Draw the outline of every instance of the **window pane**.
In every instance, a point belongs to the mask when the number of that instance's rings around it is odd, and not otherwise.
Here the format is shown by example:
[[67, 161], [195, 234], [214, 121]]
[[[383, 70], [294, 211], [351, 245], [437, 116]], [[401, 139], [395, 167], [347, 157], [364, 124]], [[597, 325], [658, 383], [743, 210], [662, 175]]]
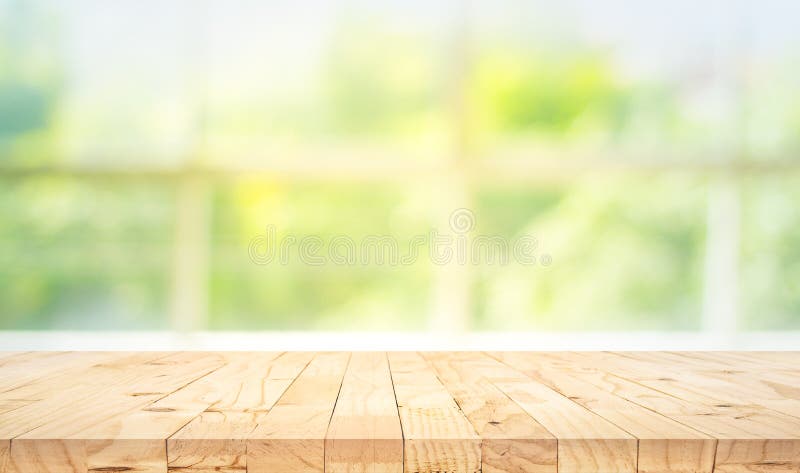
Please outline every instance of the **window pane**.
[[475, 72], [472, 89], [478, 139], [489, 156], [514, 149], [534, 157], [536, 148], [567, 148], [568, 155], [553, 153], [554, 159], [569, 157], [649, 160], [670, 158], [675, 161], [734, 159], [745, 156], [751, 159], [794, 159], [800, 128], [796, 105], [800, 99], [800, 91], [796, 86], [800, 40], [791, 17], [800, 13], [797, 3], [709, 2], [700, 5], [692, 1], [654, 2], [594, 2], [578, 0], [555, 2], [505, 0], [498, 2], [477, 2], [472, 17], [475, 27]]
[[743, 328], [753, 330], [775, 330], [800, 329], [800, 209], [797, 204], [800, 200], [800, 179], [796, 176], [748, 178], [743, 184], [743, 224], [741, 277], [743, 306]]
[[447, 39], [448, 10], [439, 8], [412, 8], [400, 2], [357, 2], [315, 2], [312, 15], [307, 4], [246, 2], [232, 9], [229, 2], [211, 2], [207, 32], [208, 50], [204, 71], [208, 76], [208, 143], [217, 159], [228, 160], [232, 157], [216, 152], [230, 149], [276, 160], [290, 160], [295, 153], [324, 146], [325, 152], [309, 157], [325, 161], [339, 148], [354, 144], [374, 150], [369, 160], [379, 160], [396, 147], [406, 152], [402, 159], [416, 158], [421, 151], [428, 160], [446, 144], [447, 125], [443, 116], [448, 90], [445, 81], [449, 64], [443, 39]]
[[172, 256], [172, 197], [168, 191], [153, 186], [119, 183], [92, 183], [64, 178], [36, 178], [17, 183], [4, 182], [0, 189], [0, 293], [2, 303], [1, 329], [148, 329], [168, 327], [167, 318]]
[[[392, 262], [390, 251], [382, 247], [364, 256], [361, 249], [369, 237], [380, 237], [395, 245], [399, 256], [406, 254], [413, 235], [427, 235], [429, 223], [424, 210], [424, 202], [402, 187], [370, 185], [309, 185], [262, 181], [245, 181], [220, 188], [216, 195], [211, 278], [211, 327], [221, 329], [317, 329], [340, 330], [378, 329], [425, 329], [427, 325], [428, 303], [431, 280], [426, 247], [419, 248], [419, 256], [413, 263]], [[272, 230], [275, 238], [269, 242], [261, 241], [256, 249], [260, 255], [267, 255], [268, 247], [279, 246], [273, 259], [253, 259], [248, 250], [255, 237], [268, 235]], [[320, 247], [312, 253], [302, 253], [303, 239], [318, 239]], [[348, 263], [340, 262], [331, 252], [332, 245], [338, 248], [335, 254], [354, 259]], [[354, 247], [333, 243], [338, 237], [353, 242]], [[281, 248], [286, 248], [287, 257], [283, 260]], [[386, 259], [380, 264], [377, 251]]]
[[481, 329], [533, 329], [601, 330], [699, 329], [701, 312], [705, 202], [705, 188], [702, 182], [683, 178], [593, 180], [539, 190], [500, 188], [487, 188], [480, 192], [476, 205], [481, 234], [500, 235], [512, 240], [526, 234], [536, 237], [539, 259], [535, 265], [484, 266], [477, 270], [475, 321]]

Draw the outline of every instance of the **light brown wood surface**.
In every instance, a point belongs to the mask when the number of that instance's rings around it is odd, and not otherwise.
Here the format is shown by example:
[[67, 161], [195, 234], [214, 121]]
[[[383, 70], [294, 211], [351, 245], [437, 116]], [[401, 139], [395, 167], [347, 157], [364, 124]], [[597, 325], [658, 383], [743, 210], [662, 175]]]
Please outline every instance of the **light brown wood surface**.
[[0, 352], [0, 472], [5, 473], [198, 473], [202, 472], [255, 473], [635, 473], [800, 473], [800, 352], [357, 352], [127, 352]]

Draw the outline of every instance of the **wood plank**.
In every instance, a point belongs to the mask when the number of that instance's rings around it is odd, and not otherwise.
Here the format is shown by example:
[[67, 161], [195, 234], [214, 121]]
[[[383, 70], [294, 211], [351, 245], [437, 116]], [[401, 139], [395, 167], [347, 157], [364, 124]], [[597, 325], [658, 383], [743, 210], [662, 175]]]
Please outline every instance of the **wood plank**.
[[[594, 353], [590, 354], [574, 353], [562, 353], [555, 356], [571, 366], [581, 365], [645, 387], [652, 393], [659, 393], [660, 401], [667, 404], [680, 400], [686, 413], [702, 416], [713, 416], [715, 421], [724, 420], [731, 432], [751, 432], [759, 424], [762, 437], [787, 434], [796, 431], [797, 419], [771, 410], [751, 402], [744, 404], [725, 401], [725, 390], [737, 389], [735, 386], [722, 386], [719, 381], [695, 375], [689, 370], [677, 368], [666, 363], [662, 364], [650, 363], [612, 353]], [[741, 425], [737, 427], [738, 421], [757, 417], [761, 422], [749, 427]], [[715, 392], [714, 397], [702, 395], [702, 391]], [[704, 423], [708, 425], [716, 424], [707, 418]]]
[[[84, 368], [89, 364], [96, 362], [101, 358], [92, 353], [78, 352], [4, 352], [0, 362], [0, 426], [0, 472], [6, 472], [11, 470], [10, 454], [11, 446], [11, 439], [15, 432], [20, 432], [20, 426], [11, 422], [8, 415], [2, 416], [15, 410], [33, 404], [41, 399], [20, 399], [25, 396], [13, 390], [37, 381], [44, 381], [44, 386], [52, 386], [53, 373], [63, 373], [70, 370], [75, 371], [76, 366]], [[77, 361], [82, 359], [83, 363]]]
[[8, 358], [20, 355], [27, 353], [32, 353], [34, 352], [16, 351], [0, 351], [0, 366], [2, 366], [4, 360]]
[[[692, 368], [696, 373], [704, 375], [713, 375], [723, 379], [736, 378], [741, 374], [759, 380], [769, 381], [782, 384], [786, 387], [785, 394], [790, 399], [800, 400], [800, 392], [792, 388], [800, 384], [800, 360], [796, 360], [797, 367], [791, 369], [781, 366], [768, 368], [761, 366], [749, 364], [745, 365], [724, 360], [719, 360], [716, 352], [677, 352], [673, 354], [685, 359], [692, 360], [695, 364]], [[712, 363], [719, 364], [718, 366], [708, 366]], [[800, 359], [800, 354], [795, 356]], [[781, 356], [786, 353], [780, 352]]]
[[[692, 374], [705, 378], [719, 380], [720, 383], [712, 394], [715, 395], [721, 392], [728, 395], [735, 402], [745, 403], [753, 402], [779, 412], [800, 418], [800, 370], [787, 370], [781, 365], [771, 367], [767, 364], [758, 368], [750, 364], [742, 364], [726, 358], [720, 358], [720, 352], [677, 352], [664, 355], [676, 357], [686, 369], [691, 370]], [[769, 352], [760, 354], [773, 354]]]
[[[117, 359], [111, 362], [98, 364], [89, 363], [80, 370], [75, 372], [69, 371], [67, 375], [56, 374], [34, 386], [30, 385], [19, 386], [0, 395], [3, 401], [26, 400], [31, 401], [28, 406], [3, 413], [0, 417], [0, 439], [12, 439], [60, 417], [63, 410], [67, 410], [69, 405], [75, 405], [71, 410], [80, 409], [80, 401], [93, 394], [101, 399], [103, 395], [98, 395], [100, 390], [112, 386], [125, 386], [128, 380], [133, 379], [131, 373], [139, 364], [152, 362], [165, 354], [138, 354], [134, 355], [119, 353]], [[9, 378], [13, 378], [18, 374], [13, 372]], [[25, 399], [31, 397], [35, 399]]]
[[10, 470], [10, 450], [11, 440], [0, 440], [0, 472], [5, 473]]
[[778, 439], [762, 440], [746, 439], [742, 440], [730, 439], [723, 439], [718, 442], [714, 473], [797, 473], [800, 469], [800, 444], [794, 440], [782, 440]]
[[[794, 383], [800, 374], [800, 368], [796, 360], [794, 367], [790, 368], [783, 365], [777, 366], [770, 366], [769, 363], [758, 363], [755, 358], [748, 363], [743, 363], [728, 359], [720, 358], [719, 352], [666, 352], [665, 355], [671, 355], [686, 362], [690, 362], [693, 370], [701, 372], [709, 371], [734, 374], [740, 373], [775, 374], [790, 375]], [[799, 356], [795, 353], [795, 359]], [[781, 352], [782, 355], [786, 353]]]
[[[724, 405], [711, 406], [707, 404], [667, 393], [627, 379], [615, 373], [627, 373], [631, 366], [631, 361], [619, 361], [619, 357], [613, 354], [583, 353], [560, 353], [555, 356], [571, 366], [590, 367], [580, 373], [581, 378], [601, 388], [712, 436], [718, 439], [714, 472], [728, 473], [748, 471], [771, 472], [795, 471], [790, 468], [800, 468], [800, 457], [792, 456], [796, 452], [799, 432], [793, 421], [757, 406]], [[663, 369], [669, 367], [658, 365]], [[734, 450], [739, 454], [732, 454]]]
[[[221, 381], [231, 388], [210, 398], [205, 393], [202, 398], [213, 401], [207, 408], [170, 437], [167, 442], [168, 467], [170, 472], [200, 473], [226, 471], [247, 471], [246, 438], [264, 418], [292, 382], [312, 358], [313, 353], [295, 352], [282, 354], [275, 359], [263, 364], [257, 363], [253, 370], [248, 372], [233, 382]], [[178, 399], [170, 399], [165, 403], [173, 405]]]
[[[705, 352], [693, 352], [703, 356], [706, 360], [710, 360], [714, 359], [719, 360], [721, 364], [726, 364], [728, 368], [732, 366], [741, 367], [763, 371], [770, 370], [800, 370], [797, 354], [796, 352], [762, 352], [754, 351], [742, 352], [720, 351], [707, 351]], [[686, 354], [691, 352], [678, 353], [678, 355]], [[670, 352], [664, 352], [666, 355]]]
[[[117, 439], [103, 431], [95, 432], [93, 428], [137, 406], [149, 403], [224, 365], [220, 354], [177, 353], [154, 361], [125, 366], [115, 365], [119, 369], [115, 376], [97, 376], [88, 388], [71, 392], [69, 397], [48, 399], [29, 406], [40, 410], [43, 403], [53, 408], [48, 422], [13, 438], [10, 457], [11, 471], [17, 473], [32, 471], [63, 471], [67, 473], [89, 471], [122, 471], [161, 472], [166, 469], [166, 441], [157, 438]], [[27, 407], [11, 411], [10, 415], [26, 409]]]
[[588, 410], [547, 386], [530, 378], [521, 372], [487, 356], [479, 363], [472, 363], [472, 368], [484, 376], [519, 405], [558, 439], [558, 469], [559, 473], [584, 472], [636, 472], [637, 440], [631, 435], [600, 416]]
[[247, 473], [323, 473], [325, 464], [324, 449], [326, 432], [337, 400], [350, 355], [346, 353], [318, 353], [280, 398], [277, 403], [259, 423], [246, 441], [247, 461]]
[[[777, 374], [786, 366], [779, 364], [761, 363], [762, 368], [756, 371], [757, 360], [747, 358], [745, 363], [740, 362], [742, 356], [716, 352], [701, 357], [703, 361], [667, 353], [648, 354], [630, 353], [617, 354], [639, 362], [645, 357], [651, 366], [665, 366], [664, 359], [668, 357], [679, 366], [665, 371], [669, 375], [655, 379], [643, 374], [619, 373], [625, 376], [669, 394], [688, 400], [695, 404], [713, 406], [742, 418], [756, 419], [761, 425], [747, 430], [750, 435], [768, 438], [767, 440], [744, 438], [719, 440], [716, 471], [720, 472], [759, 471], [797, 471], [800, 467], [800, 422], [800, 403], [791, 397], [792, 393], [800, 392], [800, 384], [796, 375]], [[781, 383], [770, 383], [768, 379], [777, 375]], [[707, 370], [708, 366], [717, 366], [716, 370]]]
[[20, 359], [24, 359], [29, 357], [33, 357], [44, 356], [49, 352], [23, 351], [4, 351], [0, 353], [0, 369], [16, 362]]
[[73, 353], [75, 352], [55, 351], [17, 351], [15, 352], [1, 352], [3, 357], [0, 357], [0, 368], [7, 368], [15, 364], [32, 360], [63, 355], [69, 353]]
[[[150, 432], [143, 432], [139, 436], [135, 431], [130, 434], [116, 425], [132, 411], [147, 406], [160, 399], [167, 398], [175, 391], [185, 387], [226, 365], [224, 357], [218, 354], [199, 354], [186, 352], [173, 355], [160, 359], [154, 363], [144, 363], [117, 375], [115, 383], [102, 383], [102, 391], [98, 385], [93, 385], [88, 389], [78, 393], [83, 396], [66, 405], [67, 409], [102, 401], [102, 409], [97, 408], [69, 414], [63, 413], [56, 419], [50, 419], [47, 423], [21, 435], [16, 438], [72, 438], [76, 437], [94, 439], [117, 438], [148, 438], [152, 436]], [[40, 407], [38, 403], [33, 407]], [[118, 381], [124, 378], [124, 382]]]
[[382, 353], [206, 353], [21, 352], [0, 354], [0, 473], [168, 473], [296, 473], [400, 473], [644, 472], [785, 473], [800, 471], [800, 370], [794, 367], [797, 352], [597, 352], [481, 353], [470, 352]]
[[526, 353], [492, 353], [496, 358], [513, 367], [518, 369], [533, 379], [550, 387], [574, 402], [599, 415], [639, 439], [638, 446], [637, 471], [647, 473], [675, 473], [712, 472], [716, 447], [716, 440], [707, 435], [653, 411], [603, 390], [592, 384], [580, 379], [579, 374], [567, 367], [553, 368], [547, 364], [547, 355]]
[[348, 473], [353, 472], [376, 473], [403, 473], [403, 437], [396, 400], [386, 353], [353, 353], [342, 386], [327, 432], [325, 447], [325, 473]]
[[[181, 368], [181, 374], [174, 373], [169, 377], [171, 385], [153, 384], [140, 388], [145, 392], [150, 389], [155, 392], [156, 401], [152, 401], [150, 395], [140, 396], [141, 402], [130, 402], [128, 410], [122, 410], [113, 416], [84, 426], [72, 426], [68, 433], [62, 432], [59, 437], [99, 440], [103, 442], [92, 442], [87, 445], [88, 468], [101, 468], [122, 467], [146, 470], [161, 471], [167, 467], [168, 457], [165, 451], [166, 442], [162, 440], [167, 438], [229, 392], [238, 389], [244, 379], [260, 373], [279, 353], [249, 353], [241, 352], [221, 354], [226, 363], [219, 367], [217, 356], [209, 358], [204, 355], [187, 354], [195, 359], [194, 364], [187, 364]], [[163, 391], [172, 391], [162, 397], [158, 395]], [[138, 452], [131, 457], [130, 452]]]
[[704, 405], [728, 409], [745, 409], [749, 411], [755, 410], [773, 417], [788, 426], [795, 425], [800, 429], [800, 401], [787, 398], [782, 395], [777, 395], [759, 385], [755, 377], [740, 373], [733, 381], [695, 373], [696, 365], [684, 366], [679, 364], [646, 360], [645, 356], [652, 358], [652, 355], [610, 353], [621, 358], [608, 360], [615, 366], [615, 373], [619, 375], [663, 392]]
[[452, 397], [439, 380], [430, 365], [417, 353], [405, 352], [391, 352], [389, 356], [390, 369], [394, 385], [400, 418], [405, 440], [404, 445], [404, 471], [410, 473], [435, 473], [440, 472], [463, 473], [475, 473], [481, 470], [481, 440]]
[[[644, 363], [630, 368], [637, 380], [647, 380], [646, 384], [666, 392], [684, 393], [689, 392], [688, 396], [711, 405], [726, 404], [736, 404], [750, 406], [757, 405], [773, 411], [778, 415], [787, 415], [800, 419], [800, 372], [796, 375], [781, 372], [779, 367], [772, 370], [766, 367], [756, 371], [752, 368], [731, 370], [736, 364], [728, 364], [726, 369], [707, 369], [706, 364], [696, 359], [668, 353], [628, 353], [614, 353]], [[649, 371], [659, 366], [662, 373], [670, 373], [670, 376], [652, 376]], [[669, 357], [669, 362], [664, 360]]]
[[[90, 366], [105, 363], [112, 363], [116, 360], [121, 360], [131, 355], [123, 352], [28, 352], [12, 358], [0, 366], [0, 399], [17, 398], [38, 399], [53, 385], [62, 380], [75, 382], [75, 374], [84, 371]], [[143, 355], [148, 359], [154, 359], [160, 356], [167, 356], [169, 353], [151, 353]]]
[[481, 438], [482, 473], [555, 473], [557, 469], [557, 441], [555, 437], [477, 371], [472, 368], [471, 364], [482, 359], [482, 354], [471, 352], [452, 353], [444, 352], [427, 352], [422, 354], [433, 367], [438, 377], [454, 399]]
[[260, 375], [280, 353], [267, 352], [261, 353], [242, 352], [225, 354], [225, 364], [208, 371], [201, 366], [194, 372], [187, 366], [185, 383], [177, 382], [171, 392], [150, 402], [132, 404], [130, 409], [120, 412], [110, 419], [95, 423], [88, 428], [78, 431], [77, 435], [88, 438], [138, 439], [147, 438], [166, 439], [202, 412], [231, 392], [235, 392], [240, 389], [246, 380]]

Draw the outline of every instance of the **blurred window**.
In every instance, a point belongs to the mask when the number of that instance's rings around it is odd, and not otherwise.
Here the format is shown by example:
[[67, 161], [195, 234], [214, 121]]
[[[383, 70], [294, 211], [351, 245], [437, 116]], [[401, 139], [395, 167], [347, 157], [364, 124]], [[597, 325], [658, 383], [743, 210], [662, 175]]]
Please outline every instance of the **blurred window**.
[[[705, 330], [716, 333], [800, 328], [800, 264], [796, 181], [800, 165], [800, 40], [797, 2], [671, 2], [498, 0], [428, 2], [347, 0], [310, 2], [103, 0], [0, 0], [0, 329], [148, 329], [589, 330]], [[252, 241], [272, 228], [280, 239], [314, 237], [328, 244], [341, 236], [359, 242], [390, 237], [402, 249], [431, 232], [451, 230], [450, 215], [459, 207], [472, 211], [472, 239], [536, 237], [537, 265], [434, 264], [429, 239], [417, 248], [420, 256], [408, 264], [256, 264], [248, 251]]]

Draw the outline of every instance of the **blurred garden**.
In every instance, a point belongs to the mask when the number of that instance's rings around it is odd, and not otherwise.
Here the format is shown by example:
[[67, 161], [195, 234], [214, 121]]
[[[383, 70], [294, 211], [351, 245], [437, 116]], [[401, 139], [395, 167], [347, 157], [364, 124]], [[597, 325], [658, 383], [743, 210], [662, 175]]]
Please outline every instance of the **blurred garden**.
[[[795, 23], [800, 7], [793, 2], [661, 2], [421, 1], [254, 2], [115, 0], [0, 0], [0, 330], [427, 330], [435, 327], [467, 331], [582, 330], [800, 330], [800, 36]], [[409, 265], [310, 266], [301, 262], [257, 266], [247, 255], [250, 241], [272, 224], [280, 235], [352, 236], [389, 235], [402, 243], [444, 226], [455, 208], [470, 208], [477, 222], [472, 235], [535, 236], [552, 265], [436, 265], [424, 257]]]

